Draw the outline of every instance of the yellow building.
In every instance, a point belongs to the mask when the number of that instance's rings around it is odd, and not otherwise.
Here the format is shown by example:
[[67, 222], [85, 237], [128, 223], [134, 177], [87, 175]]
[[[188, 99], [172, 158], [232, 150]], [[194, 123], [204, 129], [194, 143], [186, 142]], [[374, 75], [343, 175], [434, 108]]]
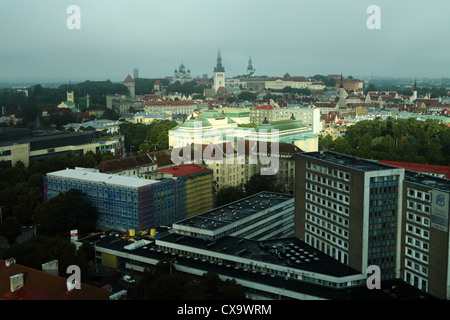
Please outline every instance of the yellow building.
[[154, 113], [156, 114], [144, 112], [140, 112], [135, 114], [126, 121], [128, 121], [137, 124], [141, 123], [142, 124], [149, 124], [156, 120], [172, 120], [172, 115], [167, 113]]
[[172, 177], [177, 179], [181, 184], [178, 189], [181, 193], [185, 193], [186, 201], [185, 203], [186, 217], [190, 217], [197, 214], [210, 210], [213, 206], [212, 187], [212, 170], [205, 167], [193, 164], [187, 164], [181, 165], [167, 167], [155, 170], [153, 173], [160, 173], [164, 174], [166, 179], [169, 175]]
[[74, 98], [74, 92], [72, 91], [67, 91], [67, 99], [65, 102], [61, 102], [58, 106], [58, 108], [67, 108], [71, 109], [75, 107]]

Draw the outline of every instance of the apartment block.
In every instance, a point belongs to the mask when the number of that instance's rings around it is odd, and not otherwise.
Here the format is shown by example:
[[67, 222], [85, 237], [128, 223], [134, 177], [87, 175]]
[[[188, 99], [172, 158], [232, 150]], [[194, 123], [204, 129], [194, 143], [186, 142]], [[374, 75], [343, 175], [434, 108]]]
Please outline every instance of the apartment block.
[[406, 171], [403, 192], [403, 199], [402, 203], [403, 209], [402, 216], [403, 224], [400, 237], [401, 245], [401, 256], [400, 263], [401, 276], [404, 281], [421, 290], [442, 299], [450, 299], [450, 280], [449, 263], [450, 253], [449, 218], [448, 220], [450, 192], [450, 181], [446, 179], [411, 171]]
[[309, 244], [331, 256], [339, 261], [364, 273], [369, 265], [376, 265], [381, 268], [381, 279], [391, 279], [399, 277], [400, 246], [401, 216], [402, 212], [401, 199], [404, 176], [404, 169], [390, 166], [371, 161], [332, 152], [312, 152], [296, 154], [296, 198], [295, 235]]
[[176, 204], [181, 202], [177, 198], [176, 185], [174, 179], [167, 179], [160, 181], [101, 173], [93, 169], [77, 168], [75, 169], [68, 169], [47, 173], [44, 179], [44, 195], [46, 201], [71, 189], [77, 189], [85, 193], [88, 201], [97, 209], [98, 215], [96, 227], [100, 229], [111, 229], [123, 231], [127, 231], [131, 229], [140, 230], [151, 228], [158, 225], [166, 225], [185, 217], [184, 212]]

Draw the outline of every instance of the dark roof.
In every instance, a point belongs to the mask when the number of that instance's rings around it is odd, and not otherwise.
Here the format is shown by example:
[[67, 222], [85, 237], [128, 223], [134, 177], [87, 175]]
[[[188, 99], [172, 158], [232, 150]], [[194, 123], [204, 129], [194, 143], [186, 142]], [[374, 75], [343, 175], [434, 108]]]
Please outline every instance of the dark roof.
[[[11, 264], [8, 268], [5, 264], [5, 260], [0, 259], [0, 300], [89, 300], [109, 300], [109, 297], [112, 293], [103, 289], [81, 283], [81, 289], [73, 289], [69, 294], [67, 291], [66, 278], [58, 276], [25, 266], [15, 263]], [[10, 288], [10, 277], [22, 273], [24, 274], [24, 286], [16, 292], [11, 293]]]
[[110, 173], [135, 168], [139, 166], [147, 166], [155, 164], [151, 157], [147, 154], [140, 155], [114, 159], [101, 162], [97, 167], [101, 173]]
[[347, 167], [350, 169], [362, 171], [366, 172], [370, 171], [385, 170], [393, 169], [393, 166], [377, 162], [377, 161], [360, 158], [353, 156], [348, 155], [330, 151], [321, 151], [317, 152], [300, 153], [295, 156], [300, 156], [317, 159], [323, 161], [342, 166]]
[[[350, 300], [381, 299], [393, 300], [400, 299], [435, 299], [429, 295], [399, 280], [382, 281], [381, 286], [383, 290], [369, 290], [366, 285], [342, 289], [336, 289], [302, 281], [277, 276], [263, 275], [258, 272], [253, 272], [225, 264], [212, 263], [191, 257], [183, 256], [176, 256], [174, 263], [175, 269], [180, 265], [191, 268], [214, 272], [231, 278], [254, 282], [293, 291], [309, 294], [327, 299]], [[320, 261], [313, 260], [310, 264], [310, 269], [319, 272], [320, 268], [326, 268], [330, 272], [336, 274], [358, 274], [358, 272], [317, 250], [301, 240], [293, 237], [273, 240], [256, 241], [227, 236], [214, 243], [176, 234], [161, 236], [161, 241], [176, 241], [185, 245], [190, 245], [207, 250], [219, 251], [226, 247], [238, 252], [244, 247], [256, 250], [253, 252], [245, 251], [259, 259], [258, 255], [273, 256], [271, 252], [267, 253], [263, 250], [270, 250], [275, 245], [280, 247], [293, 245], [295, 251], [295, 246], [311, 253], [315, 252]], [[129, 254], [129, 250], [123, 248], [131, 243], [126, 239], [122, 239], [111, 233], [102, 238], [98, 235], [88, 237], [80, 241], [96, 242], [96, 246]], [[174, 256], [169, 252], [157, 249], [154, 238], [146, 237], [151, 242], [144, 247], [138, 248], [132, 251], [133, 254], [154, 259], [158, 261], [165, 259], [173, 260]], [[306, 262], [302, 268], [308, 269]], [[238, 246], [243, 247], [238, 250]]]

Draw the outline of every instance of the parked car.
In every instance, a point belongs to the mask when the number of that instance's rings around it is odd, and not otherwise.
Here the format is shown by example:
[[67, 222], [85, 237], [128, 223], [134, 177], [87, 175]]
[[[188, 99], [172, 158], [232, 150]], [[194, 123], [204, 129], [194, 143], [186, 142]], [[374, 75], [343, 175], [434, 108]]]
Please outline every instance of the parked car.
[[135, 279], [134, 279], [130, 276], [129, 275], [125, 275], [123, 278], [124, 281], [128, 283], [135, 283]]

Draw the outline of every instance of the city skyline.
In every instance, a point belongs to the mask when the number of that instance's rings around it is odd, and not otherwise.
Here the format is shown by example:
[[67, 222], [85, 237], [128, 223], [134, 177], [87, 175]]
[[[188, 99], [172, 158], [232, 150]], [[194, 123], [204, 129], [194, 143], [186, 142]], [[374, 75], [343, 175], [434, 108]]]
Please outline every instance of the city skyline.
[[[79, 0], [74, 2], [45, 0], [38, 2], [21, 1], [5, 1], [0, 4], [0, 24], [3, 39], [0, 43], [0, 82], [23, 81], [67, 81], [102, 80], [121, 81], [137, 67], [141, 78], [160, 78], [172, 75], [182, 62], [191, 72], [192, 76], [212, 75], [218, 53], [220, 49], [227, 78], [245, 74], [250, 55], [257, 75], [282, 76], [286, 73], [301, 76], [326, 75], [330, 74], [387, 76], [417, 78], [423, 77], [438, 78], [447, 76], [445, 65], [450, 46], [445, 42], [446, 16], [450, 3], [436, 1], [434, 6], [416, 2], [379, 0], [375, 2], [350, 0], [344, 2], [322, 1], [312, 3], [304, 1], [233, 1], [222, 2], [201, 0], [197, 1], [143, 2], [139, 1], [123, 2], [87, 1]], [[371, 4], [380, 7], [381, 29], [370, 30], [366, 24], [371, 14], [366, 11]], [[71, 16], [67, 11], [72, 4], [80, 7], [80, 29], [70, 30], [66, 25]]]

